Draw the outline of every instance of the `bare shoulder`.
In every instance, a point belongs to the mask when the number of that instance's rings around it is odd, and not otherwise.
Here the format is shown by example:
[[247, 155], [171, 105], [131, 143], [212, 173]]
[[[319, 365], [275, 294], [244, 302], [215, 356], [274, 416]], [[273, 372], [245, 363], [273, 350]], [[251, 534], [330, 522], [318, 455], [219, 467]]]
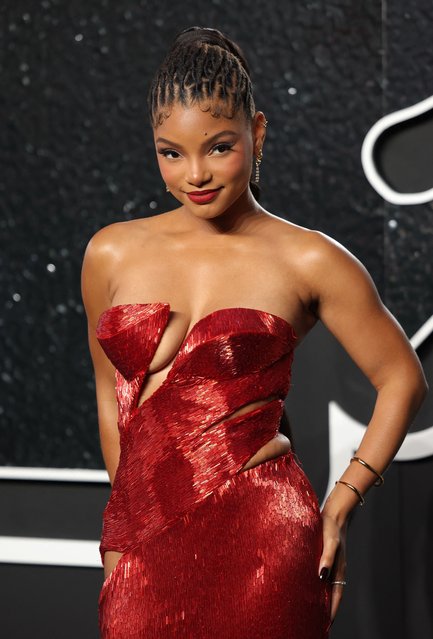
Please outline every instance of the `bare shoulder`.
[[305, 261], [313, 263], [317, 261], [340, 259], [357, 260], [349, 250], [336, 240], [324, 233], [320, 231], [302, 226], [270, 214], [270, 227], [275, 236], [280, 238], [284, 245], [296, 253], [297, 259], [301, 253], [305, 256]]
[[108, 258], [113, 260], [120, 259], [125, 251], [127, 251], [129, 245], [135, 241], [137, 236], [137, 232], [145, 233], [147, 225], [147, 219], [140, 219], [138, 220], [131, 220], [111, 223], [101, 228], [92, 235], [87, 244], [84, 256], [87, 257], [90, 255], [95, 258], [104, 259]]
[[341, 337], [340, 324], [348, 322], [359, 330], [359, 323], [368, 317], [389, 315], [379, 295], [375, 282], [362, 262], [340, 242], [321, 231], [308, 229], [294, 225], [291, 229], [291, 237], [287, 239], [286, 245], [293, 271], [307, 292], [307, 298], [315, 315], [323, 321], [334, 334]]
[[311, 229], [280, 219], [276, 223], [276, 227], [280, 248], [292, 270], [300, 277], [310, 282], [311, 286], [318, 289], [331, 282], [333, 277], [367, 280], [372, 284], [371, 278], [367, 270], [360, 260], [342, 244], [322, 231]]
[[343, 307], [345, 316], [349, 317], [351, 308], [353, 312], [362, 307], [364, 312], [383, 312], [383, 305], [372, 277], [359, 259], [342, 244], [322, 231], [307, 228], [271, 215], [268, 228], [270, 236], [288, 280], [295, 283], [295, 289], [305, 311], [305, 317], [309, 318], [310, 325], [314, 325], [315, 320], [320, 319], [330, 326], [336, 324], [335, 316], [343, 317]]
[[346, 247], [335, 239], [320, 231], [304, 229], [299, 238], [298, 246], [302, 254], [298, 256], [304, 275], [309, 281], [312, 288], [318, 296], [331, 295], [333, 289], [344, 290], [349, 293], [351, 287], [377, 299], [377, 290], [372, 278], [363, 263]]
[[164, 227], [163, 221], [167, 214], [164, 213], [159, 215], [131, 220], [111, 223], [99, 229], [89, 240], [85, 249], [83, 266], [87, 266], [87, 262], [94, 261], [100, 262], [105, 268], [117, 268], [123, 261], [131, 255], [131, 251], [147, 242], [154, 236], [158, 234], [158, 230]]
[[116, 274], [128, 258], [134, 251], [139, 243], [145, 243], [147, 238], [152, 234], [153, 223], [151, 218], [139, 218], [141, 219], [111, 223], [101, 228], [93, 234], [87, 243], [84, 252], [81, 273], [81, 289], [83, 302], [89, 321], [95, 320], [105, 308], [110, 307], [113, 296], [112, 289]]

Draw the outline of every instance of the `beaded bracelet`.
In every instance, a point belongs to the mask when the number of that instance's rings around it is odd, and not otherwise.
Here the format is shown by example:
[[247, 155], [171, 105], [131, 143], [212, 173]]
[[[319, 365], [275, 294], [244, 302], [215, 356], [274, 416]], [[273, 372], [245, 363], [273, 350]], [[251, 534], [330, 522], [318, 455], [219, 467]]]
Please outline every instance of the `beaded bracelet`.
[[350, 462], [355, 461], [359, 462], [361, 464], [376, 475], [378, 479], [374, 482], [374, 486], [378, 487], [382, 485], [384, 483], [384, 479], [382, 475], [378, 472], [371, 466], [369, 464], [359, 457], [355, 456], [353, 456], [350, 460]]
[[345, 485], [355, 492], [360, 502], [360, 506], [364, 506], [365, 501], [359, 490], [356, 487], [349, 483], [343, 480], [337, 480], [334, 484], [340, 483]]

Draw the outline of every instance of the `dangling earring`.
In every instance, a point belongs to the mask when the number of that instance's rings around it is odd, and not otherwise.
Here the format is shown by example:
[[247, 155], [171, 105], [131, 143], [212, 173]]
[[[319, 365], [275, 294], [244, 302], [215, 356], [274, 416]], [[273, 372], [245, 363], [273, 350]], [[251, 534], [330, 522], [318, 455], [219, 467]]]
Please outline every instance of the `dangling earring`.
[[259, 183], [260, 173], [260, 164], [262, 160], [263, 156], [262, 149], [259, 149], [259, 150], [256, 157], [255, 178], [255, 183], [257, 184]]
[[168, 186], [166, 184], [166, 192], [170, 192], [170, 190]]

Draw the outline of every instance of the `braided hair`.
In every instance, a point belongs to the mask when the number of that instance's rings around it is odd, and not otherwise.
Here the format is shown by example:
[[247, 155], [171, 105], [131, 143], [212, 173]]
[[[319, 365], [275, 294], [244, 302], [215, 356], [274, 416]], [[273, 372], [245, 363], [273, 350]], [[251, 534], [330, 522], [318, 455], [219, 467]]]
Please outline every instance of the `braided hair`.
[[[244, 55], [239, 46], [217, 29], [194, 26], [182, 31], [178, 34], [166, 56], [153, 78], [148, 95], [148, 113], [153, 128], [158, 127], [170, 114], [170, 110], [174, 103], [179, 103], [184, 106], [198, 104], [215, 117], [222, 116], [232, 118], [241, 108], [250, 122], [255, 114], [255, 106], [249, 67]], [[260, 189], [254, 181], [249, 183], [255, 199], [259, 199]]]

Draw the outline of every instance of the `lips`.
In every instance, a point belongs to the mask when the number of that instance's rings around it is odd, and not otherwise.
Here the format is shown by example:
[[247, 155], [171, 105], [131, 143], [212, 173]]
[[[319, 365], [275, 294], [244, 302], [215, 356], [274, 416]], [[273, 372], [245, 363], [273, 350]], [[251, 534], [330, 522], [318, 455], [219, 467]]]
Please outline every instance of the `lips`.
[[217, 196], [220, 191], [222, 187], [217, 189], [188, 192], [186, 193], [190, 200], [196, 203], [201, 204], [205, 204], [211, 201]]

